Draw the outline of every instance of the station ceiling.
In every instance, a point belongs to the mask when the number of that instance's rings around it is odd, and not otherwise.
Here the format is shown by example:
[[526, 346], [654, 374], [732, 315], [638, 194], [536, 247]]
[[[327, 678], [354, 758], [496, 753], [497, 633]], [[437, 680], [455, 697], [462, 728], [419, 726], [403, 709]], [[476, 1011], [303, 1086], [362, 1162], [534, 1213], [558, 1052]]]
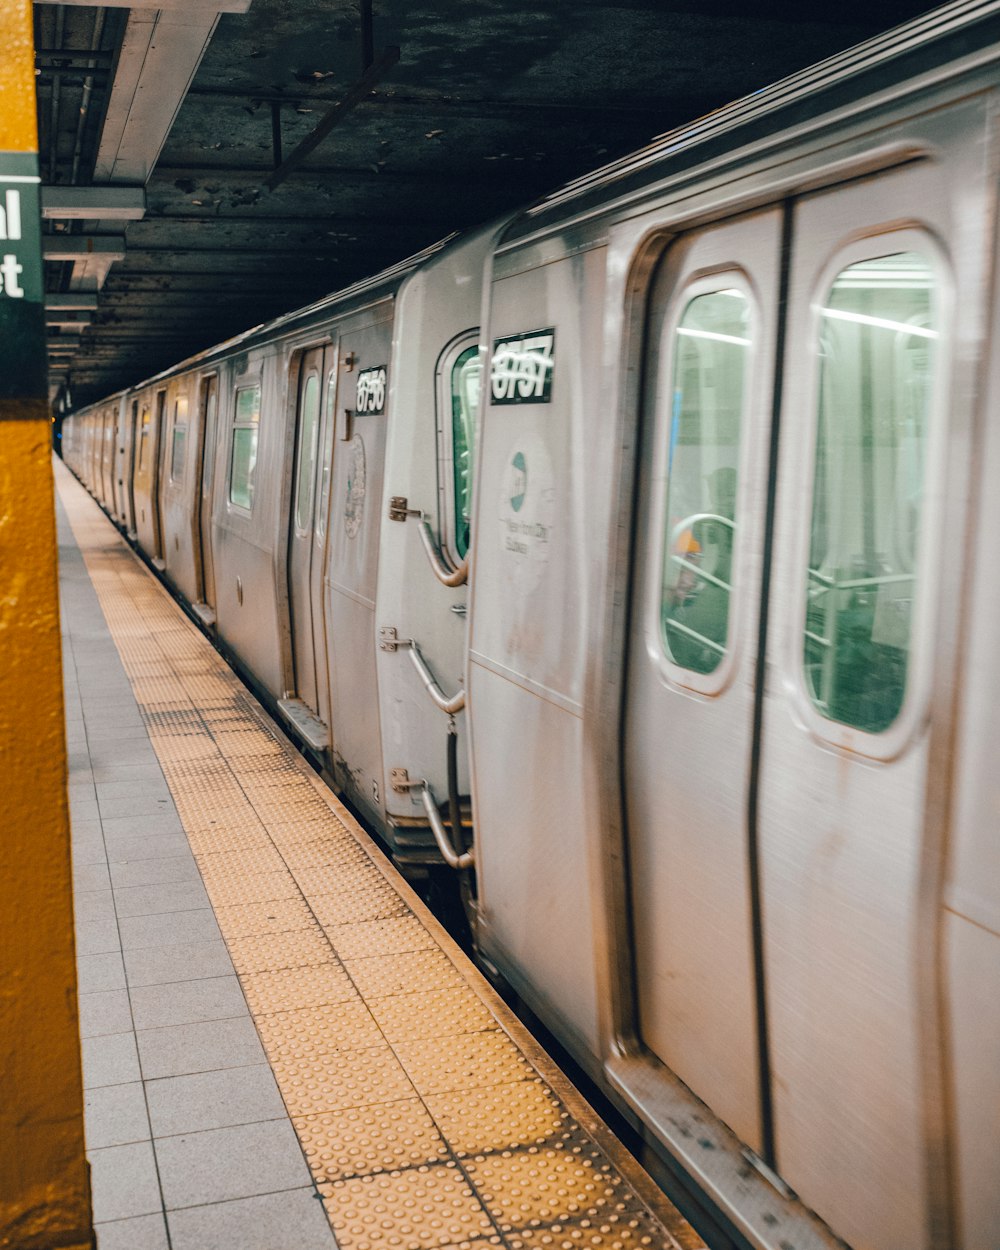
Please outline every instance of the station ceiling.
[[401, 260], [435, 240], [516, 207], [649, 141], [653, 137], [924, 11], [927, 0], [839, 0], [838, 4], [809, 5], [797, 0], [186, 0], [161, 0], [158, 9], [37, 0], [34, 7], [49, 355], [53, 398], [69, 390], [74, 408], [140, 380], [220, 340]]

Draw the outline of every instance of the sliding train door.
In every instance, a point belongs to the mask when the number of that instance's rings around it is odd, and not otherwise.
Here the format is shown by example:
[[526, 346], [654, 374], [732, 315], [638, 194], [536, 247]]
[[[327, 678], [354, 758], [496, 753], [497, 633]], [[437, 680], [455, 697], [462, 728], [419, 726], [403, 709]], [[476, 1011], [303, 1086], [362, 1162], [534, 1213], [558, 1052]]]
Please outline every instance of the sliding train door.
[[647, 378], [637, 533], [643, 537], [633, 588], [624, 748], [639, 1031], [643, 1042], [754, 1149], [762, 1150], [750, 868], [744, 816], [753, 750], [753, 694], [768, 437], [779, 275], [781, 213], [775, 209], [690, 235], [673, 244], [663, 258], [650, 295]]
[[199, 430], [201, 445], [198, 466], [199, 479], [194, 497], [198, 511], [197, 530], [200, 555], [201, 583], [201, 602], [207, 610], [206, 617], [213, 621], [216, 607], [214, 561], [212, 542], [212, 518], [217, 447], [218, 375], [214, 374], [201, 379], [199, 391]]
[[778, 471], [772, 591], [756, 820], [776, 1163], [787, 1183], [850, 1243], [885, 1250], [916, 1250], [951, 1243], [938, 981], [943, 752], [932, 750], [935, 716], [948, 706], [931, 692], [953, 687], [954, 645], [940, 645], [958, 617], [961, 549], [944, 554], [942, 534], [964, 532], [964, 489], [946, 490], [948, 457], [954, 465], [964, 452], [973, 387], [952, 387], [957, 276], [939, 240], [951, 240], [973, 284], [960, 314], [975, 326], [979, 272], [985, 267], [984, 226], [961, 233], [982, 170], [954, 144], [952, 154], [798, 201], [788, 295], [786, 382]]
[[329, 376], [334, 355], [332, 347], [317, 347], [304, 352], [299, 362], [294, 471], [288, 543], [288, 586], [296, 701], [283, 708], [317, 750], [328, 745], [326, 710], [327, 684], [324, 631], [323, 574], [326, 546], [326, 490], [330, 466], [322, 463], [321, 450], [327, 450], [330, 442], [323, 429], [332, 416], [327, 398]]
[[[962, 492], [944, 489], [970, 422], [968, 394], [947, 397], [956, 284], [940, 240], [958, 237], [951, 188], [975, 185], [975, 172], [949, 175], [928, 160], [684, 237], [669, 247], [651, 290], [643, 429], [623, 744], [638, 1033], [642, 1042], [848, 1243], [878, 1250], [922, 1250], [939, 1243], [948, 1215], [938, 937], [942, 829], [929, 816], [942, 757], [932, 750], [931, 688], [950, 688], [953, 648], [937, 648], [936, 633], [960, 599], [957, 564], [944, 570], [940, 535], [964, 532]], [[986, 262], [982, 237], [968, 248], [970, 275]], [[953, 581], [945, 599], [929, 589]]]

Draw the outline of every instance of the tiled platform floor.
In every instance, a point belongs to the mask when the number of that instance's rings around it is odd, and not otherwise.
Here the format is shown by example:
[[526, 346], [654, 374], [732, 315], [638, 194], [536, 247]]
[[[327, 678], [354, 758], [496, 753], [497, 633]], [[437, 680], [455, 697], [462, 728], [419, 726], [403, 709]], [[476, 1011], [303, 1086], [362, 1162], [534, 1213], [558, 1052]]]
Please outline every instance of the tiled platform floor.
[[92, 1163], [99, 1250], [314, 1250], [473, 1250], [693, 1248], [702, 1244], [487, 986], [217, 656], [138, 561], [78, 484], [57, 464], [68, 727], [88, 1150]]

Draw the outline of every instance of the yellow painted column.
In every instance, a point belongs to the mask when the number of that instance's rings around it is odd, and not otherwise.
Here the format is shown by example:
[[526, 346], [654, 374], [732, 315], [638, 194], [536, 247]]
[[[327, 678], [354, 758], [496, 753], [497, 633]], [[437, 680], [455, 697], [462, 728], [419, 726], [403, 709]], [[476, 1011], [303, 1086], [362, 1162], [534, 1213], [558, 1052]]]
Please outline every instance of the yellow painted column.
[[93, 1245], [89, 1183], [84, 1148], [63, 709], [49, 414], [47, 405], [39, 224], [31, 0], [0, 0], [0, 433], [0, 1247], [9, 1250], [83, 1250]]

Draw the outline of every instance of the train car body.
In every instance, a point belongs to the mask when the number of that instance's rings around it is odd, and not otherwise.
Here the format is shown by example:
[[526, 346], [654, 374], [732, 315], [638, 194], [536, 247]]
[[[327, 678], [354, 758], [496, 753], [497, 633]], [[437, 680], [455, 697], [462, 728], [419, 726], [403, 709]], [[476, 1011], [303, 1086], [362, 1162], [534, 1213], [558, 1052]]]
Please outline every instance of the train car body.
[[[997, 304], [999, 4], [954, 4], [673, 134], [508, 220], [222, 346], [67, 422], [66, 460], [240, 661], [405, 865], [431, 847], [417, 781], [445, 796], [444, 732], [461, 734], [457, 786], [474, 811], [478, 949], [623, 1109], [661, 1159], [692, 1177], [731, 1231], [758, 1248], [852, 1245], [858, 1250], [996, 1250], [1000, 1226], [993, 1171], [1000, 1140], [1000, 791], [988, 751], [1000, 731], [996, 651], [1000, 610], [990, 537], [1000, 525]], [[105, 478], [105, 408], [118, 423], [121, 477]]]

